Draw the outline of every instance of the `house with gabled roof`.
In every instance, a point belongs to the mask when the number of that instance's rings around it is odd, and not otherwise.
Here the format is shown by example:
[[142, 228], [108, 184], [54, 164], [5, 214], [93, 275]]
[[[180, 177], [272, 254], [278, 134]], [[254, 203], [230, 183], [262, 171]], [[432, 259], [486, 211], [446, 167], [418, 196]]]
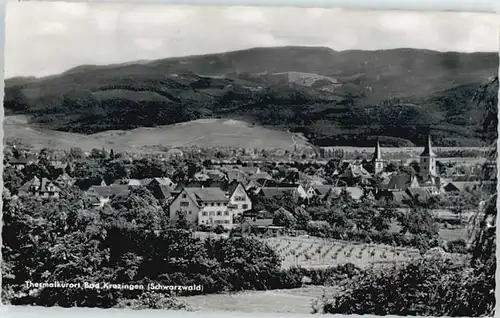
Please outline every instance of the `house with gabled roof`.
[[258, 194], [269, 198], [272, 198], [277, 196], [281, 196], [286, 193], [290, 194], [293, 197], [303, 199], [308, 199], [307, 192], [303, 187], [302, 185], [298, 185], [282, 186], [284, 185], [277, 187], [262, 187], [258, 190]]
[[451, 181], [451, 182], [444, 183], [442, 187], [441, 188], [442, 191], [446, 193], [457, 193], [466, 191], [471, 190], [475, 190], [479, 188], [481, 183], [476, 181], [470, 182], [455, 181]]
[[385, 184], [381, 184], [381, 190], [394, 191], [406, 191], [406, 189], [411, 188], [415, 188], [420, 187], [420, 185], [416, 176], [415, 175], [403, 174], [396, 174], [391, 177], [386, 185]]
[[105, 185], [95, 186], [91, 186], [87, 192], [87, 196], [91, 198], [92, 202], [95, 207], [102, 207], [106, 204], [110, 202], [113, 197], [120, 195], [126, 195], [129, 191], [129, 185], [118, 185], [114, 184], [109, 186]]
[[187, 221], [193, 224], [211, 226], [221, 225], [226, 228], [231, 228], [233, 224], [233, 216], [232, 212], [228, 207], [230, 200], [228, 196], [219, 188], [213, 187], [203, 188], [205, 187], [193, 188], [187, 188], [181, 190], [172, 201], [169, 208], [170, 212], [170, 218], [172, 222], [176, 222], [179, 218], [180, 213], [184, 214]]
[[18, 192], [18, 196], [22, 197], [23, 196], [30, 196], [43, 198], [50, 199], [57, 199], [60, 195], [61, 189], [57, 186], [50, 180], [46, 178], [39, 178], [35, 176], [31, 180], [27, 182], [19, 188]]
[[406, 189], [406, 193], [411, 199], [414, 203], [418, 203], [423, 204], [427, 203], [432, 195], [431, 191], [429, 189], [420, 187], [416, 188], [411, 188]]
[[147, 184], [149, 185], [156, 184], [164, 186], [168, 186], [175, 189], [176, 185], [170, 178], [166, 177], [155, 177]]
[[245, 166], [247, 167], [242, 166], [237, 168], [239, 170], [250, 176], [250, 177], [254, 175], [262, 173], [261, 169], [258, 167], [253, 167]]
[[237, 170], [231, 170], [226, 172], [226, 177], [229, 183], [236, 182], [246, 185], [250, 182], [250, 178], [248, 175], [241, 171]]
[[228, 207], [232, 212], [234, 217], [241, 216], [244, 212], [252, 209], [252, 202], [245, 188], [242, 183], [234, 183], [229, 186], [227, 193], [229, 197], [229, 203]]
[[249, 179], [252, 181], [256, 181], [258, 182], [262, 180], [273, 180], [272, 176], [268, 173], [264, 171], [260, 171], [259, 173], [256, 173], [249, 176]]
[[315, 185], [314, 188], [316, 193], [316, 197], [321, 200], [326, 201], [324, 200], [336, 199], [340, 197], [342, 191], [346, 191], [352, 199], [356, 200], [360, 200], [364, 194], [364, 190], [359, 187], [340, 187], [333, 185]]
[[168, 185], [158, 184], [160, 183], [155, 182], [151, 182], [151, 183], [147, 185], [147, 187], [152, 193], [154, 197], [158, 200], [162, 202], [168, 202], [176, 193], [175, 188]]
[[75, 182], [74, 178], [70, 177], [67, 173], [64, 173], [60, 175], [54, 180], [54, 183], [60, 188], [66, 188], [72, 186]]
[[23, 155], [16, 157], [12, 158], [8, 161], [8, 165], [13, 167], [17, 169], [18, 170], [22, 170], [27, 166], [36, 162], [37, 160], [38, 159], [34, 156], [30, 155]]
[[242, 232], [248, 234], [252, 233], [257, 234], [261, 234], [268, 233], [272, 235], [279, 235], [285, 231], [285, 227], [281, 226], [277, 226], [273, 225], [273, 218], [259, 219], [254, 218], [252, 219], [245, 219], [241, 225]]

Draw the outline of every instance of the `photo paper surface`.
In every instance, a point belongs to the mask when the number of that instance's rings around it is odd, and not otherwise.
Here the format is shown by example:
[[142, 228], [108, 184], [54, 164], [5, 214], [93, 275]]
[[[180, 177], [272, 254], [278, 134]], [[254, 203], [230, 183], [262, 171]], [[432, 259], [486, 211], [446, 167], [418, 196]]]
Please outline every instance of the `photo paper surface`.
[[450, 12], [352, 10], [311, 8], [122, 4], [121, 3], [7, 2], [5, 60], [2, 262], [2, 302], [7, 305], [175, 310], [207, 312], [222, 311], [255, 313], [408, 315], [477, 317], [494, 314], [495, 301], [497, 165], [496, 161], [498, 84], [498, 15]]

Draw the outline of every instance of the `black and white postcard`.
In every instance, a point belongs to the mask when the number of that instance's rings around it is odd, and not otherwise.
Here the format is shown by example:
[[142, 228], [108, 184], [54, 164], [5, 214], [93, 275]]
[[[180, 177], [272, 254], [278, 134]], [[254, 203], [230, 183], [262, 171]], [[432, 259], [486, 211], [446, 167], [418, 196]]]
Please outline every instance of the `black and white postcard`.
[[498, 65], [498, 16], [494, 14], [410, 11], [357, 11], [340, 9], [101, 3], [26, 2], [8, 1], [6, 12], [2, 236], [2, 303], [14, 306], [81, 307], [303, 314], [361, 314], [414, 316], [490, 316], [495, 312]]

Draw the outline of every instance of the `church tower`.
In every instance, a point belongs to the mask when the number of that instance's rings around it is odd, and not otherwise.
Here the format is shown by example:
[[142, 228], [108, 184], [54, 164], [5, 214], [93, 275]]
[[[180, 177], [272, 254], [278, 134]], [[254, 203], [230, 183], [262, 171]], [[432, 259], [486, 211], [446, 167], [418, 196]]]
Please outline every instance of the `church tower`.
[[420, 174], [423, 176], [433, 176], [431, 177], [437, 176], [437, 172], [436, 161], [437, 157], [433, 150], [432, 149], [431, 139], [430, 135], [428, 135], [424, 150], [422, 154], [420, 156]]
[[374, 155], [373, 161], [374, 169], [374, 173], [377, 174], [383, 172], [384, 168], [384, 162], [381, 155], [381, 151], [378, 137], [377, 139]]

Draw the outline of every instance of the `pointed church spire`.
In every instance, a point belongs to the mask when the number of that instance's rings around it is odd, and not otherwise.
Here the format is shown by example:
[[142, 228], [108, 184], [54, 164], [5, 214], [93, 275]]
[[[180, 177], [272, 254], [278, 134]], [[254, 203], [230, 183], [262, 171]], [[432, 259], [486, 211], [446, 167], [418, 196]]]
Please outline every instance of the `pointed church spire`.
[[380, 146], [379, 142], [379, 138], [377, 138], [375, 149], [374, 158], [374, 160], [380, 160], [382, 159]]
[[431, 137], [430, 134], [427, 137], [427, 141], [425, 145], [425, 148], [421, 156], [430, 157], [436, 157], [436, 155], [432, 149]]

